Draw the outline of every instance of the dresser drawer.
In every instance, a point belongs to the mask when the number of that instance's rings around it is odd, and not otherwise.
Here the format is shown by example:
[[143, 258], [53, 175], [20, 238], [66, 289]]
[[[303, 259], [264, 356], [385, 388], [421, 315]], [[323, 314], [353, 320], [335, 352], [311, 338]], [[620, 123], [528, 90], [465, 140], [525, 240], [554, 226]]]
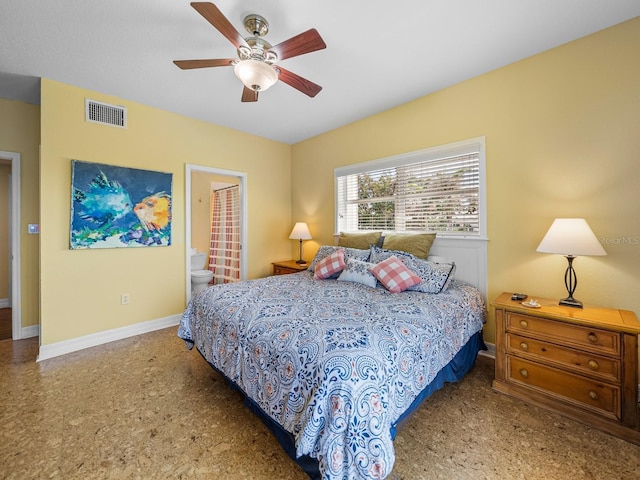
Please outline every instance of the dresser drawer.
[[616, 420], [621, 419], [621, 403], [620, 398], [621, 392], [619, 387], [594, 380], [524, 359], [507, 355], [507, 381], [528, 386], [542, 393]]
[[506, 331], [526, 336], [535, 336], [536, 338], [550, 341], [596, 353], [620, 357], [620, 334], [616, 332], [567, 323], [513, 312], [506, 312]]
[[597, 379], [614, 383], [621, 383], [621, 362], [617, 359], [611, 358], [577, 350], [519, 335], [507, 333], [505, 337], [507, 353], [528, 356], [543, 362], [555, 364], [559, 368], [566, 369]]

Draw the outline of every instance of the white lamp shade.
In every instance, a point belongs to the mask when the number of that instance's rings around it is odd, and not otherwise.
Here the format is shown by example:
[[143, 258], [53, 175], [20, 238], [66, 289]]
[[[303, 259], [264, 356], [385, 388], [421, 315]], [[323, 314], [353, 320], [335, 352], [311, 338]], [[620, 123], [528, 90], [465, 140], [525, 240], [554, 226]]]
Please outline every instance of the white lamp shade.
[[308, 227], [305, 222], [297, 222], [294, 226], [288, 239], [303, 240], [309, 240], [312, 238]]
[[579, 218], [559, 218], [554, 221], [543, 239], [537, 249], [537, 252], [577, 256], [599, 256], [606, 255], [606, 252], [590, 228], [585, 219]]
[[262, 92], [275, 84], [278, 79], [278, 75], [274, 68], [268, 64], [257, 60], [250, 59], [246, 60], [243, 60], [237, 63], [234, 68], [234, 73], [242, 82], [249, 89]]

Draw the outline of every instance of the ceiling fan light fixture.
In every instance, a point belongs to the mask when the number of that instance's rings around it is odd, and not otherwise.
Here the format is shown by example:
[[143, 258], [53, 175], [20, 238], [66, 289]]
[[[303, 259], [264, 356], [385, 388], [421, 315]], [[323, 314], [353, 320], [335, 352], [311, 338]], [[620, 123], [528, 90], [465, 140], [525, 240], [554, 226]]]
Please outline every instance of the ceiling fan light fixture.
[[239, 61], [234, 67], [234, 73], [242, 82], [246, 87], [252, 90], [261, 92], [271, 87], [278, 79], [278, 74], [274, 68], [268, 64], [258, 60], [250, 59]]

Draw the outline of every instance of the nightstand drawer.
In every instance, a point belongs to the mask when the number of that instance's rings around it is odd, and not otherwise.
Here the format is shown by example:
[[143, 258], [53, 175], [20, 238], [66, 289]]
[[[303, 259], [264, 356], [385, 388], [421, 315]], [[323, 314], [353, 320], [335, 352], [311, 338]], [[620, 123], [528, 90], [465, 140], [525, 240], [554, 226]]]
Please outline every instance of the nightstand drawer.
[[282, 275], [294, 273], [301, 271], [292, 268], [277, 266], [274, 265], [273, 270], [273, 274], [276, 275]]
[[300, 264], [295, 261], [291, 260], [286, 260], [288, 261], [272, 262], [273, 268], [273, 275], [282, 275], [291, 274], [306, 270], [308, 269], [308, 264]]
[[620, 357], [620, 333], [583, 326], [512, 312], [506, 312], [506, 331], [528, 336], [533, 335], [539, 339], [543, 339], [592, 352]]
[[556, 364], [559, 368], [571, 370], [576, 373], [618, 384], [621, 380], [621, 366], [619, 360], [557, 345], [528, 337], [507, 333], [505, 337], [507, 353], [525, 356], [546, 363]]
[[620, 388], [606, 383], [593, 380], [557, 369], [516, 357], [507, 356], [507, 377], [508, 381], [525, 385], [545, 394], [571, 403], [577, 406], [617, 420], [621, 418]]

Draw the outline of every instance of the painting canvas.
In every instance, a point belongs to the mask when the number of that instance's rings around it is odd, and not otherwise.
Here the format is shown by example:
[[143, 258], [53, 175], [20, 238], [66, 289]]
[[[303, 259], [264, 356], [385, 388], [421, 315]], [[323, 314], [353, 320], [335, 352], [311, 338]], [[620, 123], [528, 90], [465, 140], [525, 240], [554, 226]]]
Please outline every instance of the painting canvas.
[[72, 160], [71, 224], [70, 245], [71, 249], [83, 249], [158, 246], [167, 246], [171, 244], [172, 174], [166, 173]]

